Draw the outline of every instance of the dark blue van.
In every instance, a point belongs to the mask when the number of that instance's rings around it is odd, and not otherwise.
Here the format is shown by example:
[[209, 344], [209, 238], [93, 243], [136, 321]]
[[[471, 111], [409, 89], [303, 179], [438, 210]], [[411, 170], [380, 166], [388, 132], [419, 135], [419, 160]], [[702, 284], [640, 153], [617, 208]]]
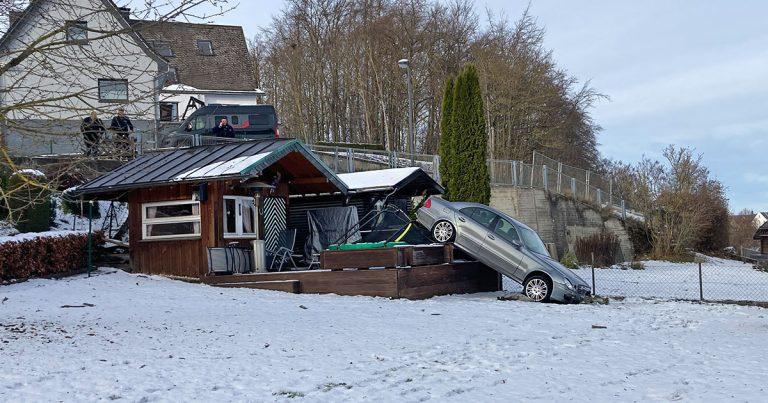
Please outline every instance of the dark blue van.
[[279, 138], [278, 119], [274, 106], [270, 105], [235, 105], [209, 104], [196, 110], [175, 129], [165, 135], [161, 142], [161, 146], [165, 147], [198, 145], [215, 143], [216, 139], [213, 130], [224, 117], [234, 129], [235, 138], [259, 140]]

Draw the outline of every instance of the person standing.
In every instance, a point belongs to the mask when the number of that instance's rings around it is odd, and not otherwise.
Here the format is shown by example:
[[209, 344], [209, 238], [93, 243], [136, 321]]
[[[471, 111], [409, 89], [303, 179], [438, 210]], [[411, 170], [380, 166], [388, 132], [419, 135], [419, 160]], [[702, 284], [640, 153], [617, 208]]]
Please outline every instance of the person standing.
[[219, 137], [234, 138], [235, 136], [233, 127], [229, 124], [227, 118], [222, 118], [218, 126], [213, 129], [213, 135]]
[[97, 155], [99, 152], [99, 144], [106, 133], [106, 129], [102, 121], [98, 117], [96, 112], [92, 111], [89, 116], [84, 118], [81, 125], [81, 133], [82, 133], [85, 145], [85, 155], [88, 156]]
[[119, 107], [117, 111], [117, 115], [112, 118], [110, 128], [116, 135], [116, 141], [118, 149], [123, 154], [133, 156], [133, 149], [130, 135], [135, 131], [132, 123], [125, 113], [125, 109], [123, 107]]

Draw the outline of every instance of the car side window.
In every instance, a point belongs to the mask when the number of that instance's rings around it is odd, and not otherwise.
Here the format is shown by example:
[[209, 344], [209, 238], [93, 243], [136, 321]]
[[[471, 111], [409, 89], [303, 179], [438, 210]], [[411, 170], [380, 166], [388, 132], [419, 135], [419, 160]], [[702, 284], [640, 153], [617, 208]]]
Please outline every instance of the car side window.
[[505, 219], [501, 218], [497, 222], [494, 231], [496, 234], [500, 236], [507, 241], [512, 242], [520, 242], [519, 234], [513, 224]]
[[480, 208], [475, 208], [472, 214], [471, 218], [476, 221], [482, 225], [486, 227], [490, 227], [492, 222], [497, 216], [496, 214], [488, 210]]
[[471, 218], [474, 211], [478, 209], [474, 207], [466, 207], [459, 210], [459, 212], [460, 212], [470, 218]]

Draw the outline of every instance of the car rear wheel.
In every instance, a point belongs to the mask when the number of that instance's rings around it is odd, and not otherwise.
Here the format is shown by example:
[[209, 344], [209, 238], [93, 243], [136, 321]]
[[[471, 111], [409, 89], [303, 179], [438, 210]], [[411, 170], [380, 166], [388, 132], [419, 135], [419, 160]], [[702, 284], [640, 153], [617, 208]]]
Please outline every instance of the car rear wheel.
[[532, 300], [536, 302], [548, 301], [552, 291], [551, 282], [545, 276], [539, 275], [534, 275], [527, 279], [524, 284], [523, 290], [525, 295]]
[[432, 229], [432, 237], [437, 241], [443, 243], [451, 242], [455, 239], [456, 233], [454, 225], [448, 221], [441, 220], [434, 225]]

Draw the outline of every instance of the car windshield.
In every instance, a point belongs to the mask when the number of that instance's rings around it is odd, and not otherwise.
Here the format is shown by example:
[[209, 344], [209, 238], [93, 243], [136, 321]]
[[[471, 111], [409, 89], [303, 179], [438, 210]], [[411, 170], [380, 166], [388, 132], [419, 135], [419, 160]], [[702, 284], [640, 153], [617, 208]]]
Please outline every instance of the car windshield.
[[520, 227], [520, 234], [524, 244], [528, 249], [534, 252], [542, 255], [549, 256], [549, 254], [544, 244], [538, 235], [533, 231], [527, 228]]

